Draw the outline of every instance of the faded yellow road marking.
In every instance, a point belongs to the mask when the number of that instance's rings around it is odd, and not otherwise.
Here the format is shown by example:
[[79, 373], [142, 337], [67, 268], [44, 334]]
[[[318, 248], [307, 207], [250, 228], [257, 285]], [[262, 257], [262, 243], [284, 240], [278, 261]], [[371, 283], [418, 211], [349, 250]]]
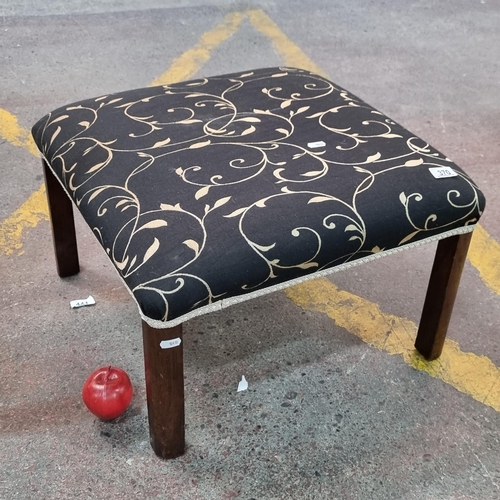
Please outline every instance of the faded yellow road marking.
[[[478, 226], [474, 234], [468, 256], [473, 266], [477, 268], [483, 281], [494, 291], [500, 295], [500, 244], [495, 241], [482, 226]], [[326, 75], [323, 71], [303, 53], [299, 47], [290, 40], [268, 16], [262, 10], [249, 10], [247, 14], [253, 26], [271, 40], [275, 48], [283, 58], [287, 65], [300, 67], [321, 74]]]
[[16, 116], [1, 108], [0, 109], [0, 138], [3, 138], [13, 145], [27, 148], [29, 152], [38, 157], [38, 151], [30, 135], [30, 131], [20, 126]]
[[283, 58], [287, 66], [292, 66], [308, 70], [324, 76], [326, 75], [297, 45], [292, 42], [266, 14], [260, 9], [247, 11], [248, 18], [255, 29], [259, 31], [271, 41], [275, 49]]
[[492, 238], [482, 226], [478, 226], [475, 230], [468, 253], [468, 257], [471, 263], [478, 271], [483, 282], [492, 290], [500, 296], [500, 244]]
[[[442, 356], [437, 361], [427, 362], [414, 351], [413, 342], [416, 332], [416, 325], [409, 320], [382, 313], [379, 306], [362, 298], [341, 290], [324, 278], [289, 289], [286, 294], [300, 306], [325, 313], [341, 326], [371, 345], [390, 353], [401, 355], [408, 364], [448, 383], [479, 401], [500, 411], [500, 371], [487, 357], [462, 352], [456, 342], [447, 340]], [[324, 74], [278, 27], [262, 10], [251, 10], [244, 13], [231, 13], [222, 22], [212, 30], [204, 34], [197, 45], [173, 61], [170, 69], [153, 81], [152, 86], [188, 79], [210, 58], [211, 51], [236, 32], [246, 14], [254, 27], [270, 39], [278, 53], [282, 55], [286, 65], [300, 67]], [[25, 227], [33, 227], [43, 218], [47, 218], [43, 188], [41, 188], [0, 226], [0, 246], [6, 254], [22, 247], [22, 232]], [[500, 277], [498, 267], [500, 260], [500, 246], [480, 227], [474, 237], [470, 253], [471, 261], [478, 269], [483, 280], [496, 292], [500, 294]], [[36, 154], [27, 132], [17, 125], [17, 119], [4, 111], [0, 116], [0, 134], [13, 144], [25, 147]]]
[[[48, 220], [48, 208], [46, 199], [44, 185], [35, 192], [13, 213], [7, 218], [0, 222], [0, 255], [9, 255], [17, 251], [22, 254], [23, 236], [25, 229], [34, 227], [42, 220]], [[20, 126], [16, 116], [5, 110], [0, 108], [0, 137], [6, 140], [13, 145], [27, 149], [30, 153], [38, 157], [38, 151], [31, 137], [29, 130]]]
[[500, 369], [493, 364], [489, 358], [471, 353], [462, 352], [457, 342], [447, 339], [441, 357], [434, 361], [428, 362], [417, 353], [414, 348], [417, 327], [412, 321], [389, 314], [385, 314], [378, 305], [362, 298], [341, 290], [327, 279], [318, 279], [287, 289], [284, 293], [302, 308], [323, 313], [332, 319], [339, 326], [347, 330], [369, 344], [388, 353], [401, 355], [405, 362], [419, 370], [424, 371], [433, 377], [440, 379], [482, 403], [500, 411]]
[[[243, 19], [247, 16], [254, 27], [271, 41], [276, 50], [283, 58], [286, 65], [301, 67], [321, 74], [325, 74], [297, 45], [292, 42], [262, 10], [255, 9], [244, 12], [234, 12], [229, 14], [214, 28], [204, 33], [196, 45], [174, 60], [169, 69], [153, 81], [152, 86], [188, 79], [209, 60], [214, 49], [237, 31]], [[481, 227], [477, 228], [469, 252], [469, 258], [473, 266], [477, 268], [483, 281], [496, 293], [500, 295], [500, 245]], [[40, 214], [42, 220], [47, 218], [46, 202], [33, 211], [33, 200], [41, 200], [35, 193], [35, 199], [30, 199], [10, 217], [0, 224], [1, 229], [10, 228], [9, 235], [0, 240], [0, 253], [11, 254], [14, 250], [22, 247], [22, 239], [23, 231], [16, 230], [15, 225], [20, 223], [22, 227], [32, 227], [36, 224], [33, 214]], [[27, 130], [18, 125], [16, 117], [5, 110], [0, 109], [0, 135], [14, 145], [24, 147], [37, 156], [36, 148]], [[23, 225], [19, 214], [25, 213], [25, 204], [30, 207], [28, 222]]]
[[[324, 75], [325, 74], [295, 43], [291, 41], [269, 17], [261, 10], [248, 10], [247, 14], [253, 26], [259, 31], [271, 40], [276, 50], [283, 58], [288, 66], [294, 66], [309, 70]], [[468, 256], [472, 265], [477, 268], [482, 279], [489, 288], [500, 295], [500, 244], [493, 239], [482, 226], [478, 226], [474, 234], [469, 251]]]
[[26, 229], [36, 227], [39, 222], [43, 220], [48, 220], [49, 216], [44, 184], [39, 189], [32, 194], [19, 208], [6, 219], [0, 223], [0, 254], [9, 255], [17, 251], [22, 255], [23, 235]]
[[218, 46], [236, 32], [245, 16], [243, 12], [234, 12], [229, 14], [213, 29], [204, 33], [198, 43], [173, 61], [169, 69], [153, 81], [151, 85], [161, 85], [186, 80], [193, 76], [210, 58], [212, 50]]
[[[500, 411], [500, 370], [487, 357], [462, 352], [456, 342], [447, 339], [441, 357], [437, 360], [428, 362], [415, 351], [414, 344], [417, 328], [415, 324], [407, 319], [383, 313], [378, 305], [358, 296], [340, 290], [328, 280], [322, 279], [308, 282], [284, 291], [300, 307], [324, 312], [340, 326], [375, 347], [393, 354], [400, 354], [408, 364], [436, 378], [440, 379], [477, 400]], [[318, 73], [324, 74], [261, 10], [247, 12], [253, 25], [272, 40], [275, 47], [285, 60], [287, 65], [301, 67]], [[481, 227], [476, 235], [476, 246], [471, 249], [470, 253], [483, 279], [488, 279], [488, 285], [500, 294], [500, 276], [498, 270], [500, 259], [500, 246]], [[490, 254], [484, 258], [483, 253]]]
[[[173, 61], [169, 69], [159, 77], [153, 81], [151, 85], [159, 85], [190, 78], [210, 57], [211, 51], [235, 32], [244, 18], [244, 13], [236, 12], [227, 15], [214, 29], [203, 34], [199, 42], [192, 48]], [[22, 255], [23, 238], [26, 228], [35, 227], [41, 220], [48, 220], [49, 216], [44, 186], [42, 186], [24, 203], [12, 214], [6, 219], [0, 223], [0, 255], [10, 255], [16, 251]], [[16, 117], [7, 111], [0, 108], [0, 136], [15, 146], [20, 146], [25, 148], [34, 155], [38, 156], [38, 151], [31, 137], [29, 130], [23, 128], [19, 125]]]

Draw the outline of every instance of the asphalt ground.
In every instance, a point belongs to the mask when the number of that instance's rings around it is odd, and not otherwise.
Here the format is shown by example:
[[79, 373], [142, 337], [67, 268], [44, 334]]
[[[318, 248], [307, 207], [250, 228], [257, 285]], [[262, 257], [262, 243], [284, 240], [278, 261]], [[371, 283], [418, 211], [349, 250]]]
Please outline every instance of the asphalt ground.
[[[500, 182], [498, 172], [500, 153], [500, 3], [496, 0], [412, 1], [212, 1], [61, 1], [1, 0], [0, 5], [0, 168], [4, 180], [0, 186], [0, 499], [389, 499], [500, 499], [500, 353], [498, 332], [500, 321]], [[281, 64], [317, 70], [381, 110], [448, 155], [473, 177], [487, 196], [487, 208], [473, 239], [443, 356], [433, 363], [425, 362], [411, 349], [436, 246], [428, 245], [185, 323], [186, 454], [175, 461], [160, 461], [149, 447], [140, 325], [136, 307], [84, 222], [76, 216], [82, 271], [78, 276], [60, 281], [56, 273], [39, 159], [29, 138], [29, 127], [48, 111], [74, 100], [147, 85]], [[114, 422], [101, 422], [86, 411], [79, 394], [84, 381], [92, 369], [111, 363], [127, 370], [136, 390], [130, 409]], [[68, 301], [94, 295], [96, 306], [72, 310]], [[236, 392], [242, 374], [250, 382], [248, 391]]]

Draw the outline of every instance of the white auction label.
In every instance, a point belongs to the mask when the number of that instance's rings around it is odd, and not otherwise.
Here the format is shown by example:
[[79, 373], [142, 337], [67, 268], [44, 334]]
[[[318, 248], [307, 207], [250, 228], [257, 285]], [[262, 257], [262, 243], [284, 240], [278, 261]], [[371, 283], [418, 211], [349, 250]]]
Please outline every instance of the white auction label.
[[176, 339], [164, 340], [160, 342], [160, 347], [163, 349], [167, 349], [179, 346], [181, 343], [181, 339], [179, 338], [174, 338]]
[[429, 170], [434, 177], [438, 179], [458, 176], [457, 172], [455, 172], [452, 168], [448, 167], [429, 167]]
[[309, 148], [318, 148], [325, 147], [326, 145], [326, 143], [322, 141], [317, 141], [315, 142], [311, 142], [307, 144]]
[[70, 301], [70, 306], [71, 308], [75, 308], [93, 305], [95, 305], [95, 299], [91, 296], [87, 297], [89, 298]]

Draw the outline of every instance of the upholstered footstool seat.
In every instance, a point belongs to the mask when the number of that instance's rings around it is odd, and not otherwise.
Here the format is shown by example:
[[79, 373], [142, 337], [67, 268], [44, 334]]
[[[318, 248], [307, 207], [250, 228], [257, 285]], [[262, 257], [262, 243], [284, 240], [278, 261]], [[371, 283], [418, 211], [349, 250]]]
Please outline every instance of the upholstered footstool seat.
[[181, 323], [186, 320], [255, 297], [428, 241], [440, 240], [416, 345], [428, 360], [440, 355], [471, 233], [484, 208], [484, 197], [469, 176], [448, 158], [368, 104], [320, 76], [295, 68], [270, 68], [124, 92], [76, 102], [48, 114], [33, 127], [33, 137], [43, 157], [59, 275], [68, 276], [79, 272], [71, 200], [92, 230], [136, 302], [143, 322], [147, 391], [151, 441], [157, 455], [173, 458], [184, 451], [184, 397]]

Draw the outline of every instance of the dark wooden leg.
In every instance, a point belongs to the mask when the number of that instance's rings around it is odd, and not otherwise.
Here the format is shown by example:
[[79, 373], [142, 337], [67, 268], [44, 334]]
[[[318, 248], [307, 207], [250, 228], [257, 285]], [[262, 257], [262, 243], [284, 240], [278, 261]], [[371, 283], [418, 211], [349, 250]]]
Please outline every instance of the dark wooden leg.
[[185, 449], [184, 421], [184, 386], [183, 363], [182, 325], [166, 329], [153, 329], [144, 320], [142, 323], [145, 361], [146, 387], [151, 446], [157, 455], [163, 458], [175, 458], [183, 454]]
[[449, 237], [439, 242], [434, 262], [415, 345], [416, 349], [428, 360], [433, 360], [439, 357], [442, 351], [460, 280], [472, 234], [472, 232], [462, 235]]
[[57, 268], [59, 276], [64, 278], [79, 273], [79, 264], [74, 220], [72, 203], [65, 191], [44, 160], [42, 160], [44, 169], [47, 196], [51, 222], [53, 239]]

